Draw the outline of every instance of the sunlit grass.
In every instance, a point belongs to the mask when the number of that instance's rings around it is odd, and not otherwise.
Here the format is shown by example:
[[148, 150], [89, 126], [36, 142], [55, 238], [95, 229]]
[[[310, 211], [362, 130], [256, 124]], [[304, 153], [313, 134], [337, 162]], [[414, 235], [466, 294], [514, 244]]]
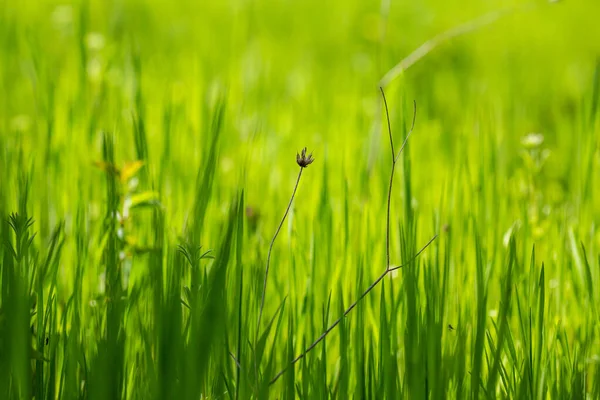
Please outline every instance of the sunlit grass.
[[[333, 2], [264, 0], [255, 2], [81, 1], [69, 5], [45, 0], [33, 4], [0, 3], [0, 398], [98, 399], [257, 398], [600, 398], [599, 306], [600, 302], [600, 198], [596, 187], [600, 170], [600, 28], [596, 22], [600, 7], [595, 1], [521, 2]], [[385, 109], [378, 86], [384, 82], [396, 154], [412, 127], [414, 100], [418, 110], [412, 136], [392, 169]], [[392, 69], [411, 52], [441, 32], [439, 46], [398, 70]], [[457, 38], [443, 33], [482, 15], [500, 16]], [[297, 155], [306, 145], [316, 159], [298, 178]], [[435, 235], [440, 235], [415, 259], [415, 255]]]

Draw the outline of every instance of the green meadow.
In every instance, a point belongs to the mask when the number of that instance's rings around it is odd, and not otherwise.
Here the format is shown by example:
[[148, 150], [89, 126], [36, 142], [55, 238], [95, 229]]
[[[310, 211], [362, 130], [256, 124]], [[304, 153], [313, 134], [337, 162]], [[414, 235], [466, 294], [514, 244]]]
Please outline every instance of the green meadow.
[[497, 399], [600, 399], [600, 2], [593, 0], [342, 1], [236, 0], [213, 1], [129, 0], [0, 0], [0, 399]]

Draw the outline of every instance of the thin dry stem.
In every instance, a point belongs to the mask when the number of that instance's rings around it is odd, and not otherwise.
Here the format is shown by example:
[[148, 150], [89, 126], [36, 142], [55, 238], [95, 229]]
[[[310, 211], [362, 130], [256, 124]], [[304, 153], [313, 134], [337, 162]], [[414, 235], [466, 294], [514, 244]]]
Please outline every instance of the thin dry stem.
[[264, 306], [265, 296], [266, 292], [269, 269], [272, 250], [276, 239], [288, 214], [294, 199], [302, 174], [304, 167], [300, 167], [300, 169], [292, 194], [289, 202], [285, 212], [273, 237], [270, 244], [268, 252], [266, 264], [264, 281], [262, 293], [261, 297], [261, 301], [256, 331], [256, 337], [257, 339], [260, 328], [260, 324], [262, 317]]
[[416, 101], [413, 101], [413, 115], [411, 128], [406, 136], [398, 153], [396, 154], [394, 150], [394, 145], [388, 106], [385, 94], [383, 87], [380, 87], [380, 90], [385, 108], [387, 124], [391, 150], [392, 150], [392, 164], [388, 189], [387, 198], [387, 207], [386, 230], [386, 270], [389, 270], [390, 266], [390, 227], [391, 197], [396, 164], [406, 145], [410, 136], [414, 129], [416, 118]]
[[[259, 312], [256, 328], [254, 342], [254, 347], [256, 350], [260, 330], [260, 326], [264, 308], [265, 297], [266, 293], [270, 263], [271, 255], [274, 244], [277, 237], [290, 210], [305, 166], [301, 166], [299, 162], [300, 168], [296, 182], [289, 202], [285, 212], [270, 243], [267, 257], [263, 287]], [[254, 357], [254, 366], [256, 378], [258, 379], [258, 367], [256, 357]], [[303, 160], [305, 157], [306, 148], [304, 149]], [[307, 165], [311, 163], [311, 160]]]

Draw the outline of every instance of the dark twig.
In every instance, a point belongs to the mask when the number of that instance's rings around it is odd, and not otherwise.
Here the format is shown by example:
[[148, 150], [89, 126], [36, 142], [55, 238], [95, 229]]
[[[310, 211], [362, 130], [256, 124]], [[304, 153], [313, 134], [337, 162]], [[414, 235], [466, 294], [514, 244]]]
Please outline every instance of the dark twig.
[[385, 106], [390, 144], [392, 151], [392, 168], [390, 176], [390, 181], [388, 189], [387, 204], [386, 227], [386, 269], [344, 312], [343, 315], [334, 322], [307, 348], [302, 353], [296, 357], [270, 380], [269, 384], [272, 385], [291, 367], [297, 362], [302, 359], [322, 341], [326, 338], [326, 337], [358, 304], [367, 295], [391, 272], [413, 263], [425, 249], [429, 247], [437, 237], [437, 233], [407, 262], [402, 265], [394, 267], [390, 267], [390, 213], [391, 197], [395, 168], [397, 161], [405, 146], [410, 135], [413, 131], [416, 117], [416, 101], [414, 104], [414, 108], [412, 126], [403, 143], [397, 155], [394, 151], [394, 147], [388, 108], [383, 88], [380, 88], [383, 100]]

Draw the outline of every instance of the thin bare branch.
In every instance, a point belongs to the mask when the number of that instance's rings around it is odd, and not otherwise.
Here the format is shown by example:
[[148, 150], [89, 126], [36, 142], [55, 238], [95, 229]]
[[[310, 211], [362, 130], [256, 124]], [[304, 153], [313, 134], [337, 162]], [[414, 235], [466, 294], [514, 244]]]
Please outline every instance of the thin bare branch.
[[429, 247], [438, 236], [437, 234], [429, 240], [410, 260], [402, 265], [388, 269], [382, 274], [361, 294], [359, 298], [344, 311], [343, 315], [330, 325], [306, 350], [291, 361], [288, 366], [283, 369], [275, 376], [271, 379], [270, 384], [274, 383], [286, 372], [288, 368], [292, 366], [303, 358], [321, 342], [325, 339], [328, 334], [357, 306], [359, 302], [373, 290], [388, 274], [388, 273], [412, 264], [427, 247]]

